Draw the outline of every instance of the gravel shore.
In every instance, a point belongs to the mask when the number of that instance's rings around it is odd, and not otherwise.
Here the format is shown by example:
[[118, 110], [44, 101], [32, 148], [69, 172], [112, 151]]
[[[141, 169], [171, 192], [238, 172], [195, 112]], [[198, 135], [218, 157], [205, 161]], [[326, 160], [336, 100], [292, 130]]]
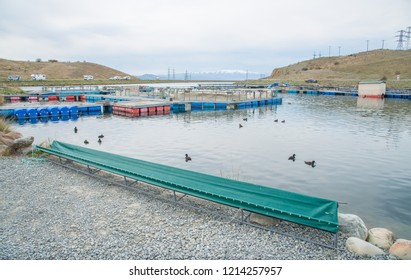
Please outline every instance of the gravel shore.
[[[217, 217], [209, 213], [163, 200], [166, 196], [171, 198], [173, 193], [149, 186], [138, 186], [139, 189], [145, 189], [157, 195], [152, 196], [77, 172], [63, 167], [48, 160], [30, 160], [30, 158], [0, 158], [0, 260], [48, 260], [52, 259], [67, 260], [155, 260], [159, 259], [170, 260], [196, 259], [205, 260], [217, 259], [288, 260], [359, 259], [345, 249], [345, 236], [339, 233], [338, 250], [334, 250], [268, 231], [234, 222], [227, 218]], [[185, 203], [193, 205], [201, 204], [206, 209], [219, 209], [225, 213], [235, 215], [239, 211], [185, 196]], [[285, 225], [285, 230], [305, 234], [306, 228], [295, 225]]]

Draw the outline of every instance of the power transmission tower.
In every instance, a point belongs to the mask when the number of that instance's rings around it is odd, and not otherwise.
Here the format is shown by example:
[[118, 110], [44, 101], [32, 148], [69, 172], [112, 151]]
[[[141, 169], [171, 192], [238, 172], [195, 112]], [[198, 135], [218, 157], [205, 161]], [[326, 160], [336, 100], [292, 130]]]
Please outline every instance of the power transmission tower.
[[170, 80], [170, 68], [168, 68], [168, 80]]
[[175, 80], [175, 68], [173, 68], [173, 80]]
[[406, 35], [406, 49], [408, 50], [410, 46], [411, 29], [411, 26], [409, 26], [408, 28], [407, 26]]
[[186, 68], [185, 76], [184, 80], [185, 79], [186, 82], [188, 79], [188, 73]]
[[342, 55], [341, 54], [341, 46], [337, 47], [339, 48], [339, 55], [338, 56]]
[[404, 48], [403, 44], [404, 42], [404, 38], [405, 40], [407, 36], [406, 35], [406, 31], [404, 30], [399, 30], [401, 31], [397, 31], [398, 35], [395, 36], [398, 37], [397, 43], [398, 41], [397, 50], [403, 50]]
[[316, 52], [314, 50], [313, 59], [316, 59]]

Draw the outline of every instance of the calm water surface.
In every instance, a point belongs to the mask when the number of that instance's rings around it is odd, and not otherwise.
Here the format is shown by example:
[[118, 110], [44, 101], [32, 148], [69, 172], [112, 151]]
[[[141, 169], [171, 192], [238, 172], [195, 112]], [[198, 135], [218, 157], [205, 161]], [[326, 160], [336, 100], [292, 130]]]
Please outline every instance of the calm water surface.
[[[173, 166], [236, 179], [315, 196], [341, 201], [340, 212], [358, 214], [369, 227], [386, 227], [394, 231], [397, 237], [411, 239], [411, 102], [402, 100], [365, 100], [354, 97], [316, 96], [281, 94], [283, 105], [270, 106], [232, 111], [221, 111], [193, 112], [131, 119], [112, 115], [83, 117], [76, 120], [19, 125], [14, 123], [15, 128], [26, 136], [34, 135], [36, 144], [46, 139], [57, 140], [84, 146], [83, 142], [86, 138], [91, 142], [87, 147]], [[315, 160], [318, 165], [314, 168], [304, 164], [304, 160]], [[105, 134], [102, 145], [97, 142], [99, 134]], [[183, 156], [188, 153], [193, 161], [186, 163]], [[295, 163], [287, 159], [293, 153], [297, 154]], [[79, 132], [74, 134], [73, 127], [78, 126]]]

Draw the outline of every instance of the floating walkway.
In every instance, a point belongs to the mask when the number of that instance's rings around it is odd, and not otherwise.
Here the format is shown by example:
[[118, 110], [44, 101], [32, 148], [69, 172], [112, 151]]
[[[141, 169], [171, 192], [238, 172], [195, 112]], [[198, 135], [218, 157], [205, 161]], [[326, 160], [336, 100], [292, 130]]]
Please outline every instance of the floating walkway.
[[[290, 89], [284, 90], [276, 89], [278, 90], [273, 90], [277, 93], [299, 94], [316, 95], [340, 96], [349, 96], [358, 97], [358, 92], [356, 91], [344, 91], [322, 90], [308, 90]], [[411, 93], [388, 92], [384, 95], [384, 98], [407, 99], [411, 100]]]
[[[328, 232], [334, 235], [334, 243], [332, 248], [336, 248], [337, 244], [338, 220], [338, 203], [335, 201], [296, 193], [235, 180], [205, 174], [118, 155], [60, 142], [55, 140], [49, 148], [37, 146], [35, 148], [49, 154], [85, 165], [90, 172], [94, 168], [93, 173], [103, 170], [123, 177], [126, 183], [128, 178], [136, 181], [132, 183], [141, 182], [160, 187], [185, 195], [189, 195], [236, 208], [246, 211], [284, 220]], [[327, 247], [331, 247], [324, 244], [320, 244]]]
[[91, 115], [100, 115], [103, 111], [102, 105], [89, 103], [80, 103], [58, 104], [52, 103], [45, 106], [38, 103], [30, 103], [26, 104], [20, 103], [22, 104], [14, 104], [7, 106], [0, 107], [0, 116], [3, 116], [7, 118], [12, 118], [16, 119], [18, 123], [23, 124], [26, 122], [34, 123], [41, 122], [47, 122], [50, 120], [54, 121], [76, 119], [80, 116]]
[[118, 103], [112, 106], [112, 113], [115, 115], [130, 117], [148, 116], [153, 115], [165, 115], [170, 114], [170, 104], [167, 102], [161, 102], [153, 100], [141, 100], [139, 101], [130, 101]]

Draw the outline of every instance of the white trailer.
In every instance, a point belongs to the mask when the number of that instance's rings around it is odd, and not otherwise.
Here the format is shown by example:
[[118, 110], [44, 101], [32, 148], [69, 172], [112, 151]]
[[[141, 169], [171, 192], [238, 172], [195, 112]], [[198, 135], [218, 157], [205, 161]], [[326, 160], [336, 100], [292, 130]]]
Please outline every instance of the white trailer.
[[44, 74], [31, 74], [31, 79], [34, 80], [46, 80], [46, 75]]
[[91, 75], [85, 75], [83, 76], [84, 80], [92, 80], [95, 78]]

